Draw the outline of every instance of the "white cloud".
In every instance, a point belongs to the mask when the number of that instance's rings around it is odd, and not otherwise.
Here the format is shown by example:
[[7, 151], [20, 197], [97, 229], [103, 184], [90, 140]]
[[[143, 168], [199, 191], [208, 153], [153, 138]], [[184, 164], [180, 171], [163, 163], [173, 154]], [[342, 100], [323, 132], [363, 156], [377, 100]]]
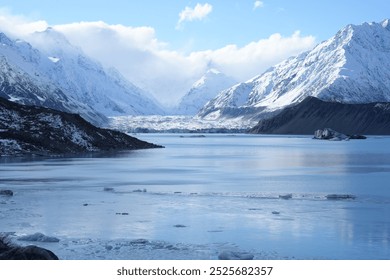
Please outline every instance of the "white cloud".
[[256, 1], [255, 0], [253, 9], [256, 10], [256, 9], [264, 7], [264, 3], [261, 1]]
[[[163, 104], [172, 104], [180, 99], [197, 79], [206, 71], [208, 66], [212, 65], [226, 74], [235, 78], [239, 81], [245, 81], [261, 73], [271, 66], [291, 56], [296, 55], [313, 47], [315, 43], [315, 38], [311, 36], [302, 36], [298, 31], [287, 37], [278, 34], [274, 34], [267, 38], [252, 42], [243, 46], [229, 45], [222, 48], [213, 50], [195, 51], [188, 54], [184, 54], [176, 50], [169, 49], [168, 45], [157, 38], [155, 31], [152, 27], [132, 27], [121, 25], [112, 25], [102, 22], [81, 22], [54, 26], [53, 28], [65, 34], [71, 43], [82, 48], [86, 54], [98, 60], [106, 67], [115, 67], [133, 83], [149, 91]], [[0, 11], [0, 31], [11, 33], [27, 40], [29, 32], [44, 30], [49, 25], [43, 21], [29, 21], [20, 17], [10, 16]]]
[[213, 8], [212, 5], [211, 5], [207, 3], [203, 4], [197, 3], [195, 7], [196, 8], [192, 8], [187, 6], [184, 10], [179, 13], [179, 19], [176, 27], [177, 29], [181, 28], [183, 22], [188, 21], [201, 20], [208, 16], [207, 15], [211, 13]]
[[17, 15], [13, 15], [8, 9], [4, 8], [0, 8], [0, 25], [1, 31], [7, 31], [7, 35], [16, 37], [20, 36], [22, 37], [35, 31], [41, 31], [45, 30], [48, 26], [47, 22], [42, 20], [36, 21], [32, 21], [23, 16]]
[[284, 37], [277, 33], [272, 35], [268, 38], [260, 40], [256, 42], [252, 42], [242, 47], [238, 47], [237, 45], [229, 45], [216, 50], [193, 53], [194, 56], [200, 56], [212, 62], [218, 69], [240, 81], [244, 81], [260, 74], [268, 68], [291, 56], [298, 54], [313, 47], [315, 43], [315, 38], [311, 36], [302, 37], [299, 31], [297, 31], [289, 37]]
[[302, 36], [298, 31], [287, 38], [275, 33], [268, 38], [249, 43], [242, 47], [235, 45], [229, 45], [219, 49], [192, 52], [188, 54], [184, 54], [177, 51], [168, 49], [167, 45], [158, 40], [153, 29], [149, 27], [140, 27], [136, 28], [100, 23], [80, 23], [55, 27], [66, 35], [72, 43], [82, 47], [87, 54], [98, 59], [106, 66], [114, 66], [124, 74], [129, 80], [137, 85], [145, 88], [154, 94], [156, 98], [165, 104], [176, 102], [205, 71], [210, 64], [226, 74], [231, 76], [240, 81], [245, 81], [261, 73], [271, 66], [291, 56], [296, 55], [313, 47], [315, 43], [315, 38], [311, 36]]
[[179, 94], [185, 92], [191, 84], [193, 73], [198, 66], [189, 62], [186, 57], [175, 51], [169, 50], [166, 44], [157, 39], [153, 28], [149, 27], [128, 27], [121, 25], [109, 25], [103, 22], [81, 22], [64, 25], [54, 26], [55, 29], [64, 33], [72, 44], [79, 46], [90, 56], [98, 59], [101, 63], [107, 67], [115, 67], [126, 77], [133, 83], [151, 92], [160, 101], [165, 104], [169, 104], [178, 100]]

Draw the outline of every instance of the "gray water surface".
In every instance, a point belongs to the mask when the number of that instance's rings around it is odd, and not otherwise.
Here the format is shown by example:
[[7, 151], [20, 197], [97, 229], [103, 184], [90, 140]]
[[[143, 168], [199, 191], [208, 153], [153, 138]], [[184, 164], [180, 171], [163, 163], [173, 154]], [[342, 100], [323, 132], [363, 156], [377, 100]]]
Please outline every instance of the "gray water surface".
[[[203, 137], [195, 137], [191, 134], [141, 134], [136, 137], [164, 146], [166, 148], [74, 157], [30, 160], [2, 158], [0, 168], [0, 189], [12, 189], [16, 194], [11, 198], [0, 197], [0, 232], [14, 232], [15, 236], [40, 232], [58, 237], [64, 241], [68, 238], [84, 240], [129, 240], [142, 239], [166, 242], [170, 244], [183, 244], [204, 250], [218, 246], [249, 252], [260, 258], [265, 251], [268, 257], [308, 259], [390, 259], [390, 137], [371, 137], [366, 140], [334, 142], [314, 140], [307, 136], [275, 136], [207, 134]], [[172, 258], [172, 254], [177, 254], [176, 258], [183, 258], [179, 249], [168, 256], [152, 248], [145, 256], [152, 258]], [[82, 247], [75, 247], [70, 258], [102, 258], [91, 253], [85, 257]], [[330, 200], [325, 197], [329, 194], [352, 194], [356, 199]], [[204, 258], [204, 255], [187, 253], [185, 257]], [[278, 196], [291, 194], [291, 199], [283, 199]], [[111, 252], [106, 252], [103, 258], [110, 258]], [[125, 251], [119, 257], [127, 258]], [[112, 192], [103, 189], [112, 188]]]

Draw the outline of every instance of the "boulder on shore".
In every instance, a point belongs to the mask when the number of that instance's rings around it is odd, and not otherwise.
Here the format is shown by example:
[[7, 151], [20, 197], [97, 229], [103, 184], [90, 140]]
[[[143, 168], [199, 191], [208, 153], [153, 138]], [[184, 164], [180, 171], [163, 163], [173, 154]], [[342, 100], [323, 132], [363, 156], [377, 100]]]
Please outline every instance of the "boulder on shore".
[[21, 247], [14, 245], [9, 242], [4, 237], [0, 237], [0, 260], [56, 260], [60, 259], [51, 251], [37, 246], [30, 245], [25, 247]]

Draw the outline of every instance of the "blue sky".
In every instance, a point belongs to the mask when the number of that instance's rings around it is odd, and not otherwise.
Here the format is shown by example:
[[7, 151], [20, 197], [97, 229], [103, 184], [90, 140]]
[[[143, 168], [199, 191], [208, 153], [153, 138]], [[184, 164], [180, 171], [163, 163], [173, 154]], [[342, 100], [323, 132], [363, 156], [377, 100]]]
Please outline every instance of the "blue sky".
[[[303, 35], [313, 35], [320, 41], [327, 39], [342, 27], [350, 23], [359, 24], [366, 21], [378, 21], [390, 17], [390, 1], [382, 0], [359, 1], [343, 0], [334, 1], [282, 0], [263, 0], [261, 5], [255, 9], [253, 0], [214, 0], [202, 1], [144, 0], [140, 1], [122, 0], [28, 0], [21, 1], [8, 0], [1, 0], [0, 6], [9, 8], [13, 14], [20, 14], [35, 20], [45, 20], [51, 25], [63, 24], [82, 21], [103, 21], [109, 24], [121, 24], [129, 26], [150, 26], [156, 30], [156, 35], [160, 40], [168, 43], [172, 48], [198, 50], [219, 48], [229, 44], [236, 44], [242, 46], [250, 42], [265, 38], [274, 33], [280, 33], [286, 36], [299, 29]], [[195, 7], [197, 3], [203, 4], [207, 3], [212, 6], [212, 11], [201, 20], [195, 20], [191, 22], [184, 22], [181, 30], [176, 28], [180, 12], [187, 7]]]
[[35, 31], [42, 31], [49, 26], [65, 34], [71, 43], [82, 48], [85, 53], [101, 62], [105, 67], [114, 67], [121, 71], [130, 81], [152, 93], [163, 104], [174, 104], [211, 65], [221, 71], [239, 81], [245, 81], [261, 73], [271, 66], [291, 56], [313, 48], [316, 44], [331, 37], [339, 30], [348, 24], [360, 24], [364, 22], [378, 22], [390, 17], [390, 0], [353, 1], [349, 0], [310, 1], [296, 0], [208, 0], [202, 1], [144, 0], [140, 1], [124, 0], [0, 0], [0, 30], [12, 36], [28, 40], [28, 34]]

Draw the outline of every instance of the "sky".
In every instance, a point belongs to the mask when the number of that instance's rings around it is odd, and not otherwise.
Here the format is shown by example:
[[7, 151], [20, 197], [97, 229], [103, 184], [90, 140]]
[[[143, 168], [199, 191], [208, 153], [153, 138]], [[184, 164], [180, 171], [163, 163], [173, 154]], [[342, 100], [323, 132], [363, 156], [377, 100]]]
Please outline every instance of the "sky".
[[238, 81], [245, 81], [261, 73], [273, 65], [289, 57], [310, 49], [322, 41], [328, 39], [347, 24], [360, 24], [364, 22], [378, 22], [390, 17], [390, 0], [355, 1], [347, 0], [310, 1], [296, 0], [207, 0], [203, 1], [145, 0], [140, 1], [124, 0], [0, 0], [0, 31], [16, 38], [27, 39], [30, 32], [45, 30], [49, 25], [56, 30], [64, 33], [72, 44], [81, 47], [86, 54], [101, 62], [104, 66], [117, 68], [128, 80], [150, 92], [164, 105], [174, 105], [186, 92], [191, 86], [209, 68], [215, 68]]

